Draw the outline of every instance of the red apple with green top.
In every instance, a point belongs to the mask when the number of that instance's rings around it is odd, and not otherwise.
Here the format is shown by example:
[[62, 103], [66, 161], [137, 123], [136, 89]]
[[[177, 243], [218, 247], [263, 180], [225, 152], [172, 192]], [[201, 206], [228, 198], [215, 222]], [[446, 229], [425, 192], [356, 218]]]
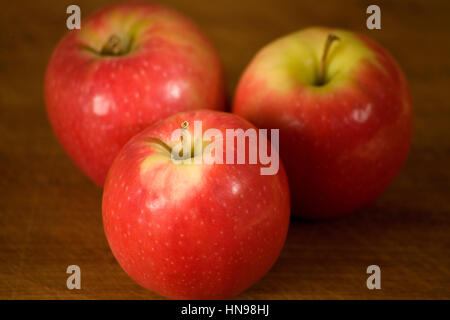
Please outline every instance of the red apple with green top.
[[412, 132], [412, 107], [408, 85], [404, 75], [396, 62], [386, 50], [365, 36], [343, 30], [317, 27], [299, 31], [281, 38], [265, 46], [253, 59], [240, 79], [234, 98], [233, 112], [246, 118], [261, 128], [280, 128], [280, 153], [287, 171], [291, 188], [293, 215], [308, 218], [321, 218], [342, 216], [358, 210], [372, 201], [384, 190], [395, 177], [405, 160], [410, 147]]
[[217, 53], [211, 43], [198, 27], [186, 17], [170, 9], [150, 3], [124, 3], [108, 6], [82, 21], [81, 29], [68, 32], [56, 47], [48, 66], [45, 79], [45, 97], [48, 114], [55, 133], [71, 158], [93, 181], [102, 186], [111, 163], [121, 148], [130, 138], [150, 124], [177, 112], [204, 108], [224, 109], [225, 95], [222, 66]]
[[[201, 110], [176, 114], [151, 126], [130, 140], [115, 159], [106, 179], [103, 196], [103, 219], [106, 236], [113, 253], [122, 267], [133, 279], [146, 288], [169, 298], [184, 299], [218, 299], [229, 298], [248, 288], [266, 274], [276, 260], [284, 244], [289, 223], [290, 207], [288, 182], [282, 164], [275, 175], [261, 175], [261, 164], [237, 164], [196, 162], [184, 163], [170, 155], [174, 145], [172, 134], [181, 124], [201, 121], [204, 132], [212, 128], [224, 136], [227, 129], [256, 129], [252, 124], [233, 114], [207, 110]], [[191, 155], [192, 160], [204, 154], [208, 144], [198, 138], [195, 143], [201, 147]], [[260, 138], [259, 144], [246, 143], [246, 154], [253, 152], [262, 143], [269, 144], [268, 140]], [[223, 158], [229, 150], [236, 159], [239, 148], [224, 144]], [[187, 129], [192, 134], [192, 125]]]

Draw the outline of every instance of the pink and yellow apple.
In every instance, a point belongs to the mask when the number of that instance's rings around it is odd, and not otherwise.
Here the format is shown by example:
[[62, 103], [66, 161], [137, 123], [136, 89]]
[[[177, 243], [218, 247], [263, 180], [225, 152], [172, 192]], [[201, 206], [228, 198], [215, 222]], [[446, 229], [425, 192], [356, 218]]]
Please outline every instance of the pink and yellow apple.
[[233, 112], [246, 118], [261, 128], [280, 128], [280, 153], [286, 167], [291, 188], [293, 215], [308, 218], [320, 218], [341, 216], [358, 210], [372, 201], [386, 188], [396, 175], [407, 157], [412, 135], [412, 109], [410, 95], [406, 79], [395, 61], [386, 50], [365, 36], [342, 30], [316, 27], [295, 32], [270, 43], [258, 52], [246, 69], [239, 82], [234, 99]]
[[[289, 223], [290, 207], [288, 182], [281, 162], [275, 175], [261, 175], [261, 164], [225, 164], [200, 162], [196, 163], [178, 163], [170, 156], [174, 146], [171, 135], [183, 122], [192, 123], [201, 120], [204, 131], [213, 128], [225, 136], [226, 129], [256, 129], [252, 124], [233, 114], [207, 110], [201, 110], [176, 114], [149, 127], [128, 142], [113, 162], [105, 183], [103, 198], [103, 219], [106, 236], [113, 253], [122, 267], [133, 279], [146, 288], [169, 298], [184, 299], [218, 299], [229, 298], [248, 288], [266, 274], [278, 257], [285, 241]], [[223, 156], [230, 150], [236, 159], [238, 148], [226, 144]], [[192, 159], [203, 154], [207, 144], [200, 140], [202, 148], [192, 155]], [[246, 152], [255, 151], [257, 144], [246, 143]], [[193, 131], [191, 125], [187, 130]], [[261, 142], [268, 144], [267, 139]]]
[[222, 66], [217, 52], [202, 31], [187, 18], [173, 10], [151, 3], [123, 3], [106, 7], [81, 22], [81, 29], [68, 32], [55, 49], [47, 69], [45, 80], [45, 97], [48, 114], [55, 133], [71, 158], [93, 181], [102, 186], [111, 163], [121, 148], [130, 138], [150, 124], [177, 112], [203, 108], [224, 109], [225, 97]]

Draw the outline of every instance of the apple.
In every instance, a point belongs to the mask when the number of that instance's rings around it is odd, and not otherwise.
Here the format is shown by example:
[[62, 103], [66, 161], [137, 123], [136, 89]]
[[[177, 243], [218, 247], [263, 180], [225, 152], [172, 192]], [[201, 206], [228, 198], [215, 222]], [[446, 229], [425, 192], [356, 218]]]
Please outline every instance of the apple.
[[[286, 175], [280, 162], [278, 173], [271, 175], [260, 175], [261, 163], [251, 164], [247, 161], [242, 164], [196, 162], [184, 163], [183, 157], [177, 158], [172, 156], [174, 145], [172, 134], [181, 124], [201, 121], [203, 130], [212, 129], [224, 134], [227, 129], [257, 130], [252, 124], [233, 114], [208, 110], [200, 110], [176, 114], [154, 124], [131, 139], [123, 148], [112, 164], [105, 183], [102, 203], [104, 230], [112, 252], [121, 266], [135, 281], [151, 291], [172, 299], [220, 299], [229, 298], [248, 288], [266, 274], [278, 257], [285, 241], [289, 223], [290, 213], [289, 189]], [[202, 147], [190, 155], [190, 161], [204, 153], [208, 144], [201, 139], [194, 143]], [[229, 150], [235, 159], [239, 149], [225, 144], [223, 158]], [[254, 151], [257, 145], [246, 143], [246, 152]], [[268, 139], [259, 141], [270, 145]], [[185, 130], [193, 130], [192, 125]]]
[[319, 27], [314, 27], [295, 32], [272, 42], [259, 51], [247, 67], [240, 80], [236, 90], [233, 105], [233, 112], [246, 118], [260, 128], [280, 128], [280, 151], [289, 179], [292, 197], [292, 214], [304, 218], [325, 218], [342, 216], [353, 212], [372, 202], [392, 182], [405, 160], [410, 148], [412, 132], [412, 105], [407, 81], [397, 63], [386, 50], [365, 36], [343, 30]]
[[225, 105], [225, 93], [222, 67], [218, 54], [212, 44], [197, 26], [183, 15], [162, 6], [149, 3], [122, 3], [108, 6], [82, 21], [81, 29], [67, 32], [54, 51], [46, 71], [45, 82], [45, 98], [47, 110], [54, 132], [69, 155], [87, 176], [100, 186], [104, 183], [107, 172], [114, 158], [129, 139], [150, 124], [177, 112], [205, 108], [222, 110]]

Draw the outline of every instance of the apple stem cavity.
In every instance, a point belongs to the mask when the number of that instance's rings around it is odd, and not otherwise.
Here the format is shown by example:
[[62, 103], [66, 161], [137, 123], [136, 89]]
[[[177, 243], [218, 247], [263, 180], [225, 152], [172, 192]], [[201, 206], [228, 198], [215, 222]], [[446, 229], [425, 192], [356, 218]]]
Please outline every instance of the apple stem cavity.
[[326, 61], [328, 54], [328, 53], [333, 42], [337, 40], [340, 40], [340, 38], [333, 34], [329, 34], [325, 43], [325, 44], [321, 60], [319, 66], [316, 82], [315, 84], [318, 86], [323, 86], [326, 82]]

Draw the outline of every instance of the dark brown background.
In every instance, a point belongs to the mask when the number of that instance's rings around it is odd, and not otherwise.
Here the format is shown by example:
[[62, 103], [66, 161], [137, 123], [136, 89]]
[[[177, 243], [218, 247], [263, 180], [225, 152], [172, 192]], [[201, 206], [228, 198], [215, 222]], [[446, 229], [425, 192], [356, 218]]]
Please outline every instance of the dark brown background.
[[[361, 212], [345, 219], [316, 222], [292, 222], [286, 245], [277, 263], [264, 279], [243, 293], [237, 298], [315, 299], [450, 298], [450, 121], [449, 101], [450, 95], [449, 22], [450, 6], [448, 1], [401, 1], [377, 2], [382, 8], [382, 31], [370, 31], [365, 28], [365, 9], [372, 1], [263, 1], [259, 0], [221, 1], [173, 0], [166, 3], [192, 17], [209, 35], [219, 50], [225, 64], [230, 98], [241, 72], [252, 56], [261, 46], [282, 35], [310, 25], [325, 25], [346, 28], [366, 34], [381, 43], [397, 58], [410, 81], [415, 107], [414, 142], [408, 161], [396, 180], [374, 204]], [[83, 17], [109, 1], [2, 1], [0, 14], [0, 299], [92, 299], [96, 298], [129, 299], [162, 298], [138, 286], [122, 270], [112, 256], [103, 233], [101, 217], [101, 191], [79, 172], [64, 153], [53, 135], [46, 117], [42, 93], [44, 71], [53, 48], [65, 32], [66, 7], [74, 2], [80, 5]], [[72, 264], [80, 265], [82, 272], [82, 290], [69, 291], [66, 287], [66, 267]], [[365, 269], [372, 264], [380, 265], [382, 270], [382, 290], [367, 290]]]

